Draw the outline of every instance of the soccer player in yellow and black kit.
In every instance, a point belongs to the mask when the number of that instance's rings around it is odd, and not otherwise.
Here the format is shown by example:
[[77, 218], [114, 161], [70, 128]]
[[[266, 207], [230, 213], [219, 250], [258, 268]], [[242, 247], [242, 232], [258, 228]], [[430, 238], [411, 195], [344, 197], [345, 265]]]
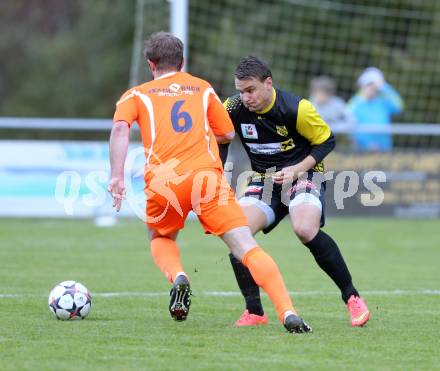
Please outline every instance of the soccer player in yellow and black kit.
[[[229, 98], [224, 103], [242, 143], [250, 159], [252, 169], [255, 173], [248, 186], [240, 202], [254, 234], [261, 230], [267, 234], [288, 214], [293, 230], [303, 244], [308, 248], [318, 264], [341, 290], [342, 300], [346, 302], [352, 326], [363, 326], [369, 319], [370, 313], [365, 303], [354, 286], [350, 273], [335, 241], [320, 228], [324, 225], [325, 187], [323, 159], [335, 148], [335, 140], [330, 128], [323, 120], [309, 101], [273, 87], [272, 75], [268, 66], [258, 58], [250, 56], [242, 59], [235, 70], [235, 84], [239, 94]], [[246, 310], [236, 323], [237, 326], [249, 326], [268, 323], [260, 299], [259, 289], [246, 268], [231, 253], [230, 257], [236, 278], [246, 302]]]

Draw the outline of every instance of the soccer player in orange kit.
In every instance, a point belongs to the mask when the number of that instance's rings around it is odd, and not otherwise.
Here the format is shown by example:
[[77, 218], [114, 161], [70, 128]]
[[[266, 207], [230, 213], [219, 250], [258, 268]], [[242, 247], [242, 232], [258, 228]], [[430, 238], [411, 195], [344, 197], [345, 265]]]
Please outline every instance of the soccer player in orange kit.
[[168, 33], [160, 32], [152, 35], [146, 42], [144, 54], [154, 80], [128, 90], [117, 103], [110, 140], [111, 177], [108, 189], [114, 199], [114, 206], [118, 212], [125, 194], [124, 167], [128, 148], [130, 127], [134, 121], [138, 123], [146, 156], [145, 179], [147, 200], [146, 213], [150, 241], [151, 253], [156, 264], [173, 285], [169, 309], [171, 316], [176, 320], [181, 321], [187, 318], [191, 301], [189, 279], [182, 266], [176, 241], [179, 230], [183, 228], [187, 214], [192, 210], [196, 213], [205, 231], [218, 236], [224, 241], [234, 255], [248, 268], [256, 283], [264, 289], [275, 306], [279, 319], [288, 331], [297, 333], [310, 332], [311, 328], [299, 317], [291, 301], [278, 268], [272, 258], [260, 248], [252, 235], [246, 218], [224, 176], [217, 144], [229, 142], [234, 136], [234, 128], [229, 116], [210, 84], [203, 80], [181, 71], [183, 64], [183, 44], [179, 39]]

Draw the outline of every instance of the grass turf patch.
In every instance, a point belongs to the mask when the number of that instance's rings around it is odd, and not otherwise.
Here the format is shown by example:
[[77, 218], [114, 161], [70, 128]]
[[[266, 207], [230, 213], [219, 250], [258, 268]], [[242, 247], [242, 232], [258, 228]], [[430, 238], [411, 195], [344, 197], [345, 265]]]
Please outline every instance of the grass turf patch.
[[[225, 246], [213, 236], [204, 236], [198, 223], [189, 223], [178, 239], [185, 268], [190, 275], [194, 297], [188, 321], [181, 323], [172, 322], [167, 309], [169, 285], [154, 265], [149, 254], [144, 226], [138, 221], [122, 221], [114, 228], [96, 228], [90, 221], [3, 219], [0, 225], [0, 342], [0, 369], [211, 369], [215, 370], [258, 369], [345, 369], [349, 370], [406, 369], [439, 369], [438, 338], [440, 311], [438, 293], [425, 293], [425, 289], [438, 290], [438, 269], [440, 237], [432, 233], [439, 221], [423, 221], [380, 219], [331, 219], [325, 229], [338, 242], [359, 290], [364, 292], [372, 313], [372, 319], [365, 328], [350, 328], [345, 307], [334, 285], [317, 266], [307, 250], [297, 240], [287, 223], [283, 223], [270, 235], [258, 235], [258, 240], [279, 264], [289, 290], [299, 293], [292, 297], [300, 313], [314, 329], [314, 334], [304, 336], [287, 334], [277, 320], [275, 312], [267, 298], [262, 298], [271, 324], [257, 328], [234, 328], [233, 323], [243, 310], [243, 299], [239, 296]], [[63, 322], [55, 320], [47, 309], [47, 295], [55, 284], [68, 278], [84, 283], [95, 295], [91, 314], [85, 321]], [[229, 296], [214, 296], [214, 292], [236, 293]], [[114, 296], [103, 296], [102, 293], [120, 293]], [[394, 293], [396, 289], [406, 290], [403, 294]]]

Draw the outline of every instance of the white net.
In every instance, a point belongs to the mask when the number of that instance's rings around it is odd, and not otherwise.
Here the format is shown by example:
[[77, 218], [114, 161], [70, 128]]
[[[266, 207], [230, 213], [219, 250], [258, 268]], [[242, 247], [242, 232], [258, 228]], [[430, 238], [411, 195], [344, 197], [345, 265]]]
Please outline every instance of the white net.
[[[357, 77], [367, 66], [375, 66], [383, 72], [387, 81], [400, 93], [405, 103], [402, 113], [394, 118], [395, 122], [407, 123], [408, 129], [394, 125], [378, 129], [378, 133], [392, 136], [392, 149], [381, 153], [353, 153], [353, 137], [357, 128], [347, 127], [340, 131], [335, 130], [337, 137], [337, 151], [327, 159], [328, 168], [336, 171], [353, 170], [360, 174], [366, 169], [383, 171], [387, 176], [385, 200], [380, 209], [362, 207], [356, 197], [351, 198], [353, 213], [380, 212], [386, 215], [409, 216], [440, 216], [440, 183], [438, 177], [438, 153], [440, 146], [440, 136], [436, 127], [419, 125], [423, 123], [440, 123], [440, 112], [438, 104], [440, 100], [440, 2], [436, 0], [415, 1], [411, 0], [276, 0], [265, 1], [253, 0], [241, 1], [233, 0], [189, 0], [188, 71], [209, 80], [223, 99], [235, 93], [233, 73], [241, 57], [255, 55], [267, 61], [272, 70], [276, 86], [304, 97], [309, 97], [311, 80], [316, 76], [327, 75], [337, 83], [336, 94], [347, 101], [357, 92]], [[169, 2], [164, 0], [146, 0], [143, 35], [162, 29], [169, 29]], [[235, 145], [236, 164], [245, 164], [238, 150], [241, 146]], [[236, 186], [237, 167], [235, 165], [232, 184]], [[336, 209], [329, 201], [329, 212]]]
[[271, 65], [277, 85], [303, 96], [308, 97], [310, 80], [315, 76], [324, 74], [334, 78], [338, 85], [337, 94], [348, 100], [356, 90], [356, 78], [366, 66], [376, 66], [384, 72], [386, 79], [392, 83], [404, 98], [406, 105], [405, 110], [398, 120], [404, 122], [440, 122], [440, 111], [437, 103], [440, 98], [440, 54], [438, 50], [440, 43], [440, 6], [437, 0], [416, 2], [403, 0], [326, 1], [322, 0], [275, 0], [262, 2], [257, 0], [237, 1], [226, 0], [213, 2], [190, 0], [190, 70], [211, 79], [223, 96], [233, 93], [233, 71], [240, 58], [249, 54], [260, 56]]
[[[405, 109], [397, 121], [435, 123], [440, 121], [440, 111], [437, 104], [440, 98], [440, 55], [438, 48], [440, 41], [440, 4], [435, 0], [416, 2], [405, 0], [366, 0], [362, 1], [288, 0], [256, 1], [217, 0], [209, 2], [204, 0], [189, 0], [189, 55], [188, 66], [190, 71], [211, 81], [222, 98], [234, 93], [233, 72], [240, 58], [250, 54], [256, 55], [267, 61], [272, 68], [277, 85], [306, 97], [309, 93], [309, 83], [313, 77], [324, 74], [333, 78], [337, 84], [337, 93], [347, 100], [355, 93], [357, 77], [364, 68], [372, 65], [381, 69], [405, 100]], [[142, 34], [147, 35], [160, 29], [169, 30], [169, 2], [165, 0], [145, 0], [143, 30]], [[142, 77], [146, 77], [145, 64], [141, 63]]]

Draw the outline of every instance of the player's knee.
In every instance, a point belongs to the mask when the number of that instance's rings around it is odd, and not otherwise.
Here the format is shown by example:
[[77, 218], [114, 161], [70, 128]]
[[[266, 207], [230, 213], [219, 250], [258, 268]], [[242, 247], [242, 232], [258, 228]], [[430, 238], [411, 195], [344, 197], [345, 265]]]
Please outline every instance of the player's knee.
[[252, 235], [250, 229], [246, 226], [235, 228], [227, 232], [220, 236], [227, 245], [232, 253], [237, 259], [241, 260], [247, 251], [248, 251], [252, 248], [257, 246], [258, 244]]
[[310, 223], [304, 222], [295, 222], [293, 228], [295, 233], [300, 240], [300, 241], [304, 243], [308, 242], [313, 239], [316, 234], [318, 233], [319, 227], [316, 226]]
[[175, 241], [177, 237], [178, 232], [174, 232], [167, 234], [162, 234], [156, 230], [149, 228], [148, 229], [148, 237], [150, 241], [150, 243], [153, 239], [160, 238], [167, 238]]

